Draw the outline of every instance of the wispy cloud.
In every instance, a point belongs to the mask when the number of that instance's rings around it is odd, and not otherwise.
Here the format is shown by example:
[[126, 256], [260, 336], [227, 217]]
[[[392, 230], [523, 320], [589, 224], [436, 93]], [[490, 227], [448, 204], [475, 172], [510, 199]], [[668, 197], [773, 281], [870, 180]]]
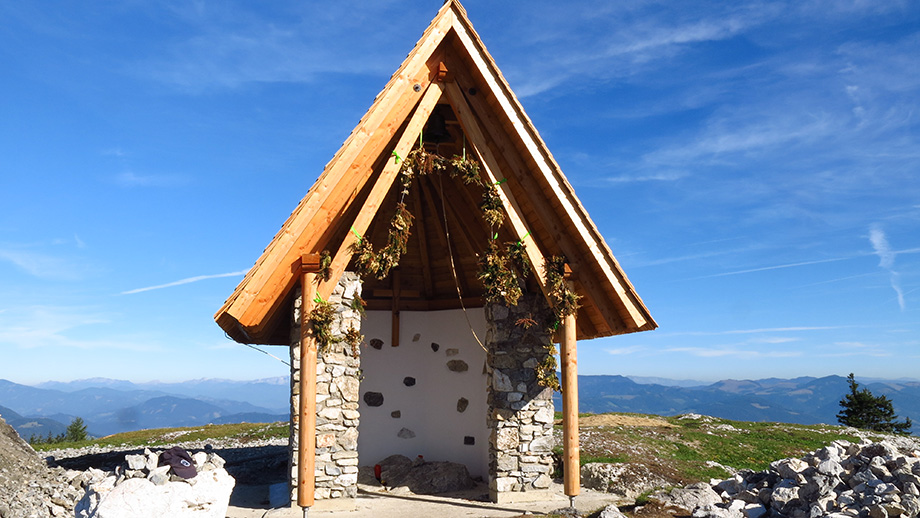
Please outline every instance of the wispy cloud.
[[743, 349], [739, 349], [731, 347], [722, 348], [716, 347], [711, 348], [701, 347], [676, 347], [667, 349], [667, 352], [684, 353], [696, 356], [709, 358], [714, 357], [758, 358], [781, 358], [798, 357], [804, 354], [800, 351], [770, 351]]
[[146, 175], [138, 174], [132, 171], [125, 171], [114, 176], [115, 183], [123, 187], [168, 187], [182, 185], [188, 183], [188, 179], [180, 175]]
[[111, 324], [116, 318], [98, 309], [90, 307], [56, 306], [34, 305], [8, 308], [0, 313], [0, 345], [25, 349], [41, 348], [62, 349], [154, 351], [158, 348], [137, 337], [118, 337], [102, 334], [103, 338], [83, 338], [84, 328]]
[[888, 242], [885, 232], [878, 225], [874, 225], [870, 228], [869, 235], [869, 239], [875, 253], [879, 258], [879, 266], [888, 272], [892, 289], [895, 291], [899, 307], [903, 312], [906, 308], [906, 305], [903, 291], [900, 282], [900, 274], [894, 270], [894, 264], [896, 253], [891, 248]]
[[246, 274], [247, 270], [235, 272], [198, 276], [187, 278], [163, 284], [124, 291], [119, 294], [123, 295], [134, 294], [149, 291], [172, 287], [178, 286], [210, 279], [230, 277], [241, 276]]
[[755, 334], [768, 333], [789, 332], [812, 331], [834, 330], [846, 328], [850, 326], [794, 326], [792, 327], [758, 328], [715, 331], [688, 331], [668, 333], [668, 336], [684, 335], [691, 336], [735, 335], [744, 334]]
[[[77, 264], [73, 260], [21, 247], [0, 247], [0, 261], [9, 263], [30, 275], [37, 278], [51, 280], [73, 281], [82, 279], [86, 273], [86, 268]], [[77, 245], [83, 242], [78, 240]]]
[[608, 354], [620, 356], [623, 355], [629, 355], [641, 352], [645, 350], [645, 347], [641, 346], [630, 346], [626, 347], [617, 348], [609, 349], [604, 349]]
[[728, 276], [744, 274], [765, 271], [797, 267], [841, 261], [851, 259], [854, 257], [840, 257], [838, 258], [832, 258], [817, 260], [768, 266], [750, 269], [732, 271], [698, 277], [695, 279], [701, 279]]

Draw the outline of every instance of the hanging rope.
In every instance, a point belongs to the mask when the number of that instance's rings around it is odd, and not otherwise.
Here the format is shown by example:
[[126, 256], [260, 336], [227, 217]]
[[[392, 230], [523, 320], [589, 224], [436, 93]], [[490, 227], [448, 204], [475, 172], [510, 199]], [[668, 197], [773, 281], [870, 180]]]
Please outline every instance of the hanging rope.
[[472, 335], [483, 350], [487, 353], [489, 352], [475, 331], [467, 310], [464, 304], [452, 251], [451, 241], [450, 236], [446, 213], [446, 201], [443, 194], [443, 187], [442, 176], [438, 174], [439, 184], [439, 192], [442, 204], [442, 218], [443, 218], [448, 255], [460, 305], [463, 311]]
[[250, 344], [241, 344], [243, 345], [273, 358], [279, 361], [289, 367], [291, 367], [290, 363], [269, 353], [266, 351], [258, 348]]

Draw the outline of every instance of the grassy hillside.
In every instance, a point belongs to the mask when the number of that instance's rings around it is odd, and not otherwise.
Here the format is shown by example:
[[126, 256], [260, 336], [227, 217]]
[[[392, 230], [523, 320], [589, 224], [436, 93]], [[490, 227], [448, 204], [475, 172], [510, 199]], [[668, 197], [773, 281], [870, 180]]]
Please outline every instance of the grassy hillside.
[[243, 444], [256, 440], [276, 438], [287, 438], [289, 431], [288, 423], [284, 422], [277, 423], [249, 423], [210, 425], [193, 427], [149, 429], [111, 435], [102, 438], [72, 443], [37, 444], [32, 446], [38, 451], [43, 451], [72, 448], [78, 448], [95, 445], [102, 447], [109, 447], [172, 446], [179, 442], [230, 439], [236, 440]]
[[[632, 463], [645, 465], [653, 472], [676, 485], [727, 477], [730, 473], [724, 468], [760, 470], [766, 469], [772, 461], [790, 457], [799, 457], [837, 440], [860, 441], [860, 437], [869, 434], [838, 426], [789, 424], [737, 421], [694, 415], [671, 417], [635, 414], [581, 414], [580, 443], [582, 464], [590, 462]], [[879, 435], [872, 440], [879, 440], [885, 436]]]
[[[652, 471], [677, 484], [728, 477], [726, 468], [759, 470], [766, 469], [772, 461], [789, 457], [798, 457], [839, 439], [857, 442], [863, 437], [881, 441], [885, 434], [855, 433], [853, 429], [837, 426], [736, 421], [696, 415], [671, 417], [637, 414], [613, 413], [609, 414], [582, 414], [580, 436], [582, 464], [592, 462], [632, 463], [647, 465]], [[35, 446], [38, 451], [89, 446], [112, 447], [167, 446], [187, 441], [234, 439], [243, 444], [254, 440], [288, 437], [288, 423], [250, 424], [243, 423], [193, 427], [152, 429], [123, 433], [77, 443], [63, 443]], [[557, 425], [557, 435], [561, 435], [561, 423]]]

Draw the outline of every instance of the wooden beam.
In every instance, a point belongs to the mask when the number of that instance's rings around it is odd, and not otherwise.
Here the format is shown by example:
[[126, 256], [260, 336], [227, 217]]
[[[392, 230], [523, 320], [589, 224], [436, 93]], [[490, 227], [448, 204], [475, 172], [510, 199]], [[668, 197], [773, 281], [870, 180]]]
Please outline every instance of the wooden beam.
[[421, 184], [421, 178], [417, 178], [417, 188], [410, 190], [410, 199], [417, 229], [415, 233], [419, 244], [419, 256], [421, 264], [423, 280], [424, 292], [427, 296], [432, 297], [435, 293], [431, 272], [430, 260], [428, 252], [427, 231], [426, 221], [424, 217], [420, 194]]
[[[434, 188], [433, 181], [426, 185], [420, 182], [421, 191], [432, 210], [437, 212], [437, 216], [433, 218], [441, 236], [444, 236], [445, 251], [449, 251], [449, 255], [448, 262], [453, 261], [453, 266], [460, 270], [458, 247], [460, 247], [459, 241], [462, 239], [463, 243], [472, 254], [478, 253], [478, 251], [473, 245], [468, 235], [462, 232], [463, 227], [454, 225], [455, 233], [460, 232], [460, 240], [456, 239], [449, 243], [449, 227], [444, 226], [450, 224], [442, 219], [449, 208], [444, 198], [440, 196], [440, 188], [437, 194], [441, 204], [439, 207], [432, 192]], [[457, 282], [460, 286], [461, 294], [469, 294], [473, 291], [466, 282], [466, 276], [462, 275], [459, 271], [457, 277]], [[439, 183], [444, 179], [438, 178]], [[452, 243], [457, 243], [457, 246], [453, 246]], [[455, 216], [452, 212], [451, 217]], [[459, 219], [455, 218], [458, 223]]]
[[326, 243], [316, 243], [316, 234], [309, 232], [308, 227], [326, 228], [328, 220], [343, 207], [334, 207], [326, 211], [331, 193], [344, 194], [353, 199], [369, 176], [365, 171], [376, 158], [416, 105], [422, 94], [413, 87], [418, 84], [421, 90], [427, 90], [432, 73], [427, 64], [451, 29], [455, 15], [446, 4], [426, 30], [412, 51], [375, 100], [371, 107], [333, 158], [326, 166], [322, 174], [276, 235], [257, 262], [222, 308], [255, 336], [262, 332], [261, 326], [270, 320], [266, 317], [278, 310], [285, 291], [296, 283], [297, 277], [283, 267], [293, 263], [302, 251], [326, 247]]
[[494, 96], [499, 106], [508, 118], [517, 136], [533, 158], [541, 175], [559, 200], [569, 221], [575, 228], [596, 260], [601, 270], [620, 298], [625, 311], [620, 317], [627, 322], [627, 326], [637, 329], [655, 325], [631, 284], [625, 276], [600, 234], [576, 196], [574, 190], [561, 174], [559, 166], [549, 152], [491, 58], [485, 50], [477, 35], [464, 17], [454, 17], [453, 28], [459, 41], [483, 76], [487, 86]]
[[[563, 321], [563, 335], [560, 354], [562, 379], [563, 425], [564, 483], [564, 493], [572, 499], [580, 493], [580, 461], [578, 415], [578, 399], [577, 354], [576, 345], [577, 337], [576, 318], [573, 314], [565, 317]], [[572, 291], [574, 287], [570, 281], [566, 281]]]
[[498, 192], [509, 221], [516, 237], [525, 244], [525, 251], [536, 275], [538, 283], [545, 296], [550, 296], [546, 284], [545, 260], [542, 253], [533, 240], [528, 244], [526, 240], [529, 231], [523, 217], [523, 213], [512, 192], [507, 178], [503, 175], [495, 158], [477, 121], [475, 116], [455, 81], [445, 84], [447, 98], [455, 112], [473, 149], [483, 166], [486, 176], [486, 181], [496, 184]]
[[317, 273], [320, 269], [320, 254], [310, 254], [302, 256], [301, 263], [302, 294], [301, 313], [300, 364], [298, 439], [298, 481], [297, 504], [304, 508], [314, 505], [315, 482], [316, 412], [316, 381], [317, 345], [310, 326], [309, 316], [314, 306]]
[[[364, 235], [395, 180], [401, 166], [395, 158], [386, 162], [352, 226], [353, 232], [347, 233], [334, 256], [330, 267], [331, 273], [329, 280], [320, 284], [318, 292], [324, 300], [329, 297], [352, 257], [349, 247], [358, 239], [356, 235]], [[400, 158], [408, 155], [442, 94], [441, 85], [432, 82], [428, 87], [411, 117], [407, 126], [397, 143], [395, 151]]]
[[[465, 98], [474, 110], [496, 152], [508, 163], [510, 174], [514, 176], [526, 196], [531, 202], [531, 207], [542, 226], [549, 232], [559, 248], [568, 256], [579, 249], [560, 223], [558, 214], [552, 210], [545, 192], [529, 174], [530, 167], [524, 165], [517, 149], [502, 129], [500, 124], [495, 118], [494, 111], [482, 95], [471, 95]], [[609, 324], [622, 320], [615, 307], [605, 302], [609, 297], [603, 289], [589, 277], [580, 282], [595, 303], [597, 318], [591, 320], [600, 335], [617, 334], [617, 329]], [[474, 88], [477, 84], [466, 70], [451, 63], [457, 71], [456, 76], [461, 89]], [[577, 257], [569, 257], [573, 264], [577, 264]], [[594, 266], [588, 260], [586, 266]]]

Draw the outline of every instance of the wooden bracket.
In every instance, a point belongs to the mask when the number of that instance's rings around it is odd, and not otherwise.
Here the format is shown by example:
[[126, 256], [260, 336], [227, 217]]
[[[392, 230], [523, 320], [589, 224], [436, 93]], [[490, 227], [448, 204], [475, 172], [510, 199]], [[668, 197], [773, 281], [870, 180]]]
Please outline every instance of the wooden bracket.
[[308, 254], [302, 254], [301, 259], [301, 273], [316, 273], [320, 271], [320, 253], [310, 253]]
[[443, 61], [439, 62], [437, 67], [434, 71], [434, 76], [433, 81], [438, 83], [442, 83], [452, 81], [452, 77], [445, 63]]

